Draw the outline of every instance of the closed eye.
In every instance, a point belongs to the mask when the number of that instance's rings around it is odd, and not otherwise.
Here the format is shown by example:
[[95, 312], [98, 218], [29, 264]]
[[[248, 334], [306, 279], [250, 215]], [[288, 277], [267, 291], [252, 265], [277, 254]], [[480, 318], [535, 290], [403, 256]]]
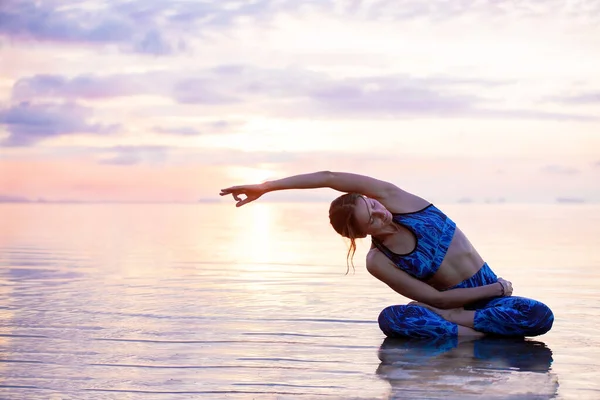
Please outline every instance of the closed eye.
[[371, 201], [371, 217], [369, 223], [369, 224], [373, 224], [375, 222], [373, 217], [372, 216], [372, 211], [375, 206], [375, 205], [374, 201]]

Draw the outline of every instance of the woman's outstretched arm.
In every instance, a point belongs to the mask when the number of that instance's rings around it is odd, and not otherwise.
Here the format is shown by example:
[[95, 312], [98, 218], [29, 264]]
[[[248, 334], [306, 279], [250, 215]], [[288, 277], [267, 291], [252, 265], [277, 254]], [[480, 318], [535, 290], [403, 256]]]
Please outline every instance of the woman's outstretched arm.
[[266, 182], [266, 188], [270, 191], [290, 189], [329, 188], [342, 192], [354, 192], [363, 194], [371, 197], [384, 195], [389, 192], [399, 189], [396, 186], [388, 182], [382, 181], [368, 176], [344, 172], [321, 171], [319, 172], [297, 175], [277, 180]]
[[442, 309], [449, 309], [462, 307], [467, 304], [480, 300], [496, 297], [505, 296], [510, 296], [512, 293], [512, 285], [507, 281], [500, 279], [497, 283], [471, 288], [459, 288], [440, 291], [413, 277], [393, 265], [383, 254], [378, 252], [367, 255], [367, 270], [375, 277], [386, 284], [392, 289], [398, 293], [410, 299]]
[[[395, 185], [391, 183], [363, 175], [343, 172], [320, 171], [316, 172], [292, 176], [276, 180], [268, 181], [260, 184], [235, 186], [221, 190], [220, 196], [231, 194], [237, 202], [236, 206], [241, 206], [257, 199], [266, 193], [274, 191], [294, 189], [303, 189], [330, 188], [341, 192], [350, 193], [359, 193], [378, 200], [385, 203], [385, 201], [394, 198], [399, 201], [406, 200], [410, 197], [417, 197], [404, 191]], [[247, 196], [246, 199], [239, 199], [240, 194]]]

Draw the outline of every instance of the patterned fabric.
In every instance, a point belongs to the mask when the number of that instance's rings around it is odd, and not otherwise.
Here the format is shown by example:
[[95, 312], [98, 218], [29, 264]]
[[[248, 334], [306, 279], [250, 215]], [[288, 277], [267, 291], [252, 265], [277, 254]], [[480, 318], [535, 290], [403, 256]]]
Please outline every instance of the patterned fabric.
[[498, 280], [496, 275], [491, 269], [487, 263], [484, 264], [475, 275], [446, 290], [458, 288], [468, 288], [484, 286], [490, 284], [496, 283]]
[[372, 238], [372, 243], [398, 267], [419, 280], [428, 280], [437, 272], [445, 256], [454, 234], [457, 225], [434, 205], [430, 205], [421, 210], [410, 213], [393, 213], [393, 220], [411, 231], [415, 237], [416, 245], [414, 250], [406, 254], [397, 254], [388, 249], [383, 243], [375, 238]]
[[464, 308], [469, 309], [475, 309], [474, 325], [474, 329], [481, 332], [506, 336], [536, 336], [541, 335], [547, 332], [551, 329], [554, 319], [552, 311], [544, 304], [538, 301], [526, 298], [515, 296], [490, 299], [486, 304], [480, 302], [476, 308]]
[[[464, 308], [468, 310], [475, 310], [474, 329], [480, 332], [504, 336], [536, 336], [544, 334], [551, 329], [554, 319], [552, 311], [544, 304], [536, 300], [514, 296], [509, 297], [499, 297], [468, 304]], [[457, 325], [444, 319], [429, 309], [414, 305], [395, 305], [385, 308], [380, 314], [378, 320], [380, 328], [385, 335], [389, 337], [427, 338], [452, 337], [457, 336]], [[488, 265], [485, 265], [472, 277], [452, 288], [465, 288], [476, 287], [497, 282], [496, 276]]]
[[380, 314], [378, 319], [379, 327], [386, 336], [391, 337], [405, 337], [419, 339], [429, 339], [443, 337], [456, 337], [458, 330], [457, 324], [447, 321], [432, 311], [423, 307], [412, 305], [396, 305], [385, 308]]

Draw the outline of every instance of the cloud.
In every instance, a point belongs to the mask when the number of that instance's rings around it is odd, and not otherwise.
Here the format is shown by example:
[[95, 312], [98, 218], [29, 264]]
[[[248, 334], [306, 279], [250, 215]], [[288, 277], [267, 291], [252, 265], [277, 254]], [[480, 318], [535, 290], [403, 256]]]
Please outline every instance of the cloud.
[[140, 163], [141, 160], [137, 153], [121, 153], [99, 160], [99, 164], [110, 165], [134, 165]]
[[180, 127], [166, 128], [157, 126], [153, 129], [158, 133], [171, 134], [177, 135], [188, 136], [195, 136], [200, 134], [201, 133], [198, 129], [190, 127]]
[[343, 9], [345, 14], [360, 14], [369, 19], [404, 20], [409, 20], [426, 17], [439, 21], [462, 17], [466, 15], [483, 16], [490, 16], [496, 19], [500, 17], [523, 18], [539, 17], [559, 15], [568, 15], [574, 18], [597, 18], [600, 14], [600, 6], [597, 2], [589, 1], [566, 2], [562, 0], [547, 0], [543, 2], [536, 0], [522, 0], [518, 2], [487, 0], [482, 1], [462, 0], [449, 1], [441, 0], [433, 0], [425, 2], [418, 0], [388, 0], [370, 1], [356, 0]]
[[82, 75], [72, 77], [44, 74], [21, 78], [12, 87], [12, 98], [18, 101], [40, 97], [59, 97], [64, 99], [93, 98], [107, 98], [146, 94], [164, 95], [172, 98], [181, 103], [206, 104], [238, 103], [246, 96], [261, 96], [284, 97], [302, 95], [307, 89], [315, 88], [332, 80], [327, 75], [314, 73], [299, 69], [274, 69], [240, 65], [225, 65], [194, 71], [167, 71], [136, 74]]
[[173, 97], [177, 102], [185, 104], [204, 104], [211, 105], [230, 104], [242, 102], [242, 98], [234, 93], [227, 93], [227, 88], [212, 80], [206, 79], [190, 79], [176, 84], [173, 91]]
[[162, 164], [167, 160], [169, 147], [161, 146], [117, 146], [107, 149], [100, 149], [96, 151], [99, 153], [99, 164], [108, 165], [119, 165], [124, 166], [135, 165], [143, 163], [152, 164]]
[[186, 47], [185, 43], [180, 39], [176, 44], [172, 44], [167, 41], [158, 30], [155, 29], [148, 32], [132, 45], [133, 50], [137, 52], [156, 55], [163, 55], [170, 54], [176, 51], [183, 51]]
[[218, 121], [213, 121], [206, 124], [207, 127], [214, 131], [222, 131], [231, 129], [236, 128], [242, 125], [243, 125], [243, 123], [239, 121], [235, 121], [217, 120]]
[[24, 101], [45, 98], [68, 100], [75, 101], [79, 99], [87, 99], [91, 100], [132, 96], [139, 95], [161, 95], [168, 96], [172, 91], [173, 82], [176, 78], [177, 73], [157, 72], [149, 72], [138, 74], [116, 74], [104, 75], [84, 74], [72, 77], [53, 74], [40, 74], [18, 79], [12, 87], [11, 96], [13, 101]]
[[550, 100], [559, 103], [564, 104], [579, 105], [596, 104], [600, 104], [600, 91], [595, 92], [590, 92], [582, 93], [575, 95], [555, 97], [550, 98]]
[[[172, 146], [161, 146], [144, 145], [140, 146], [117, 146], [106, 148], [79, 148], [75, 153], [96, 159], [98, 164], [104, 165], [130, 166], [143, 164], [150, 165], [191, 165], [214, 166], [230, 166], [234, 165], [246, 167], [255, 167], [268, 164], [286, 164], [300, 159], [304, 156], [287, 152], [271, 152], [267, 151], [253, 152], [225, 149], [217, 149], [195, 148]], [[338, 153], [323, 153], [333, 157]]]
[[[143, 164], [162, 165], [166, 164], [173, 165], [229, 166], [256, 167], [268, 164], [276, 164], [283, 165], [307, 157], [300, 154], [283, 151], [274, 152], [266, 151], [254, 151], [250, 152], [230, 149], [201, 148], [170, 146], [116, 146], [108, 148], [80, 148], [74, 149], [74, 155], [83, 155], [96, 159], [98, 164], [105, 165], [116, 165], [127, 166]], [[334, 156], [338, 153], [323, 152], [324, 156]], [[341, 159], [344, 155], [338, 155]]]
[[87, 122], [91, 115], [91, 110], [73, 103], [57, 104], [34, 104], [23, 102], [5, 109], [0, 109], [0, 125], [5, 126], [10, 135], [1, 144], [5, 146], [27, 146], [50, 137], [81, 133], [111, 133], [118, 127]]
[[[175, 1], [165, 2], [160, 6], [169, 11], [164, 13], [165, 18], [172, 24], [182, 25], [186, 28], [194, 27], [200, 31], [224, 29], [234, 26], [242, 19], [250, 20], [254, 22], [264, 24], [280, 14], [299, 15], [303, 12], [308, 11], [330, 13], [336, 9], [335, 1], [331, 0], [259, 0], [249, 1], [227, 0], [196, 2], [186, 1]], [[139, 0], [133, 4], [141, 4], [147, 0]]]
[[[267, 165], [283, 165], [305, 159], [305, 155], [283, 151], [274, 152], [270, 151], [245, 151], [229, 149], [214, 148], [142, 145], [140, 146], [89, 147], [77, 147], [71, 148], [69, 157], [78, 158], [82, 157], [94, 159], [98, 165], [131, 166], [144, 164], [148, 165], [158, 165], [163, 166], [167, 165], [210, 166], [237, 166], [251, 168], [257, 168]], [[333, 157], [337, 156], [341, 158], [348, 157], [337, 153], [324, 152], [323, 155]]]
[[350, 80], [314, 90], [308, 96], [314, 103], [317, 108], [328, 111], [358, 114], [381, 114], [393, 116], [406, 115], [447, 115], [461, 113], [472, 108], [477, 99], [475, 96], [457, 95], [449, 95], [431, 89], [416, 82], [409, 82], [405, 80], [383, 79], [361, 79], [359, 80]]
[[31, 0], [13, 0], [0, 3], [0, 36], [5, 36], [15, 40], [31, 40], [70, 44], [71, 43], [83, 43], [93, 45], [119, 45], [123, 50], [153, 55], [167, 55], [187, 49], [184, 38], [230, 28], [243, 18], [264, 23], [281, 13], [295, 13], [308, 7], [322, 10], [331, 9], [333, 2], [324, 0], [312, 0], [299, 2], [290, 0], [257, 0], [250, 2], [241, 2], [237, 0], [204, 1], [164, 0], [133, 0], [125, 2], [95, 2], [93, 8], [84, 2], [72, 0], [49, 0], [42, 2]]
[[212, 33], [219, 33], [236, 26], [243, 21], [266, 27], [279, 16], [286, 15], [301, 18], [307, 13], [317, 13], [323, 16], [344, 21], [351, 19], [376, 20], [412, 20], [425, 17], [436, 22], [459, 18], [467, 15], [497, 19], [505, 17], [520, 18], [543, 17], [553, 15], [566, 15], [578, 21], [596, 21], [600, 15], [600, 3], [592, 1], [565, 2], [561, 0], [526, 0], [515, 3], [506, 1], [438, 0], [427, 1], [415, 0], [342, 1], [338, 0], [258, 0], [250, 1], [228, 0], [198, 1], [176, 0], [132, 0], [125, 2], [93, 2], [93, 8], [89, 3], [76, 0], [47, 0], [43, 2], [32, 0], [12, 0], [0, 2], [0, 35], [16, 40], [31, 40], [61, 43], [83, 43], [93, 45], [118, 45], [122, 50], [154, 55], [166, 55], [185, 50], [188, 46], [186, 39], [207, 36]]
[[597, 117], [571, 113], [563, 113], [527, 110], [497, 110], [484, 98], [465, 92], [464, 87], [488, 88], [509, 83], [505, 81], [440, 77], [419, 78], [404, 74], [393, 74], [352, 78], [336, 78], [327, 74], [296, 68], [271, 69], [245, 65], [224, 65], [196, 73], [196, 78], [190, 79], [184, 78], [178, 82], [173, 95], [176, 101], [184, 103], [212, 105], [244, 103], [259, 99], [271, 100], [276, 103], [270, 108], [279, 115], [291, 116], [348, 117], [414, 117], [418, 116], [496, 118], [563, 120], [597, 120]]
[[[404, 74], [393, 74], [343, 78], [299, 68], [263, 68], [251, 65], [222, 65], [216, 67], [191, 71], [165, 71], [140, 74], [92, 75], [82, 75], [69, 78], [57, 75], [38, 75], [21, 79], [13, 85], [12, 96], [14, 101], [33, 100], [40, 98], [59, 98], [67, 100], [107, 98], [149, 94], [170, 98], [181, 104], [194, 104], [208, 106], [229, 106], [231, 110], [251, 105], [257, 113], [287, 117], [355, 118], [368, 117], [415, 117], [424, 116], [447, 117], [500, 118], [553, 120], [597, 120], [598, 117], [566, 112], [550, 112], [524, 109], [510, 110], [495, 109], [490, 101], [475, 94], [478, 89], [507, 84], [503, 81], [457, 78], [434, 76], [422, 78]], [[176, 134], [194, 134], [195, 130], [159, 127], [164, 131], [169, 129]]]
[[471, 116], [476, 117], [495, 118], [518, 119], [541, 120], [564, 121], [580, 121], [585, 122], [596, 121], [600, 120], [598, 116], [575, 113], [568, 113], [528, 110], [519, 110], [509, 109], [505, 110], [483, 109], [477, 109]]
[[[78, 2], [71, 1], [59, 2], [54, 1], [40, 2], [25, 0], [6, 1], [0, 7], [0, 35], [6, 36], [16, 40], [31, 40], [67, 43], [83, 43], [95, 45], [118, 44], [131, 51], [156, 55], [171, 54], [181, 46], [172, 43], [160, 29], [158, 12], [143, 18], [143, 13], [135, 13], [136, 9], [132, 8], [120, 8], [104, 2], [104, 7], [87, 8]], [[136, 2], [138, 12], [143, 7], [141, 3]]]
[[125, 76], [116, 75], [103, 77], [88, 75], [83, 75], [72, 78], [68, 78], [58, 75], [41, 74], [31, 77], [21, 78], [13, 85], [12, 92], [12, 98], [17, 101], [39, 98], [40, 97], [50, 97], [74, 100], [81, 98], [93, 99], [98, 98], [116, 97], [144, 93], [144, 88], [131, 81]]
[[197, 124], [197, 127], [184, 126], [174, 127], [168, 127], [158, 126], [154, 127], [154, 131], [158, 133], [186, 136], [195, 136], [205, 134], [226, 133], [230, 133], [231, 131], [243, 126], [243, 122], [237, 121], [218, 120], [214, 121]]
[[4, 194], [0, 193], [0, 203], [17, 203], [29, 202], [31, 201], [27, 198], [22, 196], [17, 196], [6, 194]]
[[573, 175], [578, 174], [581, 172], [579, 170], [574, 168], [560, 165], [556, 165], [554, 164], [552, 165], [547, 165], [542, 168], [542, 172], [550, 174], [561, 175]]
[[309, 114], [316, 112], [341, 112], [356, 115], [377, 114], [443, 114], [469, 109], [479, 98], [472, 96], [454, 94], [448, 87], [456, 83], [449, 79], [430, 81], [403, 75], [394, 75], [336, 79], [326, 74], [294, 68], [280, 69], [259, 68], [251, 66], [233, 65], [225, 65], [202, 72], [203, 78], [185, 79], [177, 84], [174, 96], [178, 102], [204, 104], [239, 103], [249, 99], [262, 98], [278, 101], [285, 99], [293, 110], [305, 110]]

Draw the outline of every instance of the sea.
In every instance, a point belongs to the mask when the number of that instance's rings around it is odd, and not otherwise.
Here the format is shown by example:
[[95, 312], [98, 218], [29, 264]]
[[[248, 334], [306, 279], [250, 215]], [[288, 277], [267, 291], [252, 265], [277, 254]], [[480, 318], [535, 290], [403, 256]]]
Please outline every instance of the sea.
[[375, 321], [384, 307], [409, 301], [369, 275], [364, 262], [370, 242], [362, 240], [350, 267], [346, 261], [348, 243], [328, 226], [328, 203], [271, 203], [258, 201], [239, 208], [230, 203], [165, 204], [0, 204], [0, 400], [124, 399], [128, 400], [205, 399], [600, 399], [600, 204], [436, 204], [460, 226], [497, 275], [513, 282], [514, 295], [535, 298], [549, 305], [556, 317], [552, 330], [543, 336], [524, 339], [443, 340], [435, 342], [386, 339]]

